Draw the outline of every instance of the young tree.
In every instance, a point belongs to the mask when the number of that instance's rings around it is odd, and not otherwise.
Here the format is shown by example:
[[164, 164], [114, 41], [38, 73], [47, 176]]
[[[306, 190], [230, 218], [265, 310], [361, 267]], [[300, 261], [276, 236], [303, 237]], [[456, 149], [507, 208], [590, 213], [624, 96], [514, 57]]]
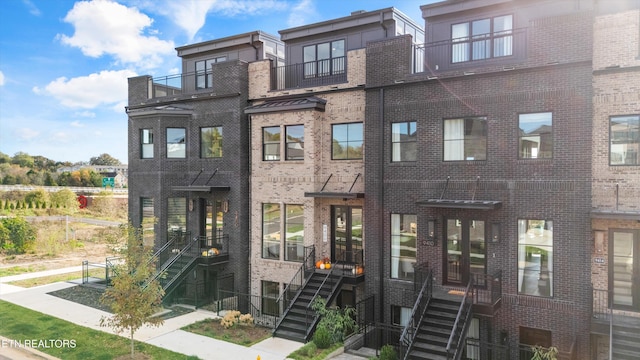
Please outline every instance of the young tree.
[[130, 224], [121, 228], [122, 232], [120, 237], [126, 245], [122, 247], [121, 254], [124, 263], [116, 266], [111, 284], [102, 296], [101, 301], [111, 307], [113, 315], [101, 318], [100, 325], [111, 327], [118, 333], [125, 331], [129, 332], [131, 343], [131, 358], [134, 359], [134, 333], [145, 324], [153, 326], [160, 326], [163, 322], [162, 318], [153, 316], [161, 307], [164, 291], [157, 280], [152, 280], [156, 270], [155, 264], [152, 260], [153, 255], [152, 248], [143, 246], [141, 229], [135, 228]]

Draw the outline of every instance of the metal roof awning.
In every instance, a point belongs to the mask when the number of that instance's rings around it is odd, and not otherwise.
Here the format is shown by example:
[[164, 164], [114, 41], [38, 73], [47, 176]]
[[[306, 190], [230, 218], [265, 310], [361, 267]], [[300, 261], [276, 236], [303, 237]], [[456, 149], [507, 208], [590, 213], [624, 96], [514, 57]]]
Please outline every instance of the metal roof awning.
[[364, 193], [339, 192], [325, 192], [322, 191], [318, 192], [305, 192], [303, 197], [326, 198], [364, 198]]
[[307, 97], [303, 98], [299, 98], [283, 100], [277, 100], [264, 102], [264, 103], [247, 107], [244, 110], [246, 114], [256, 114], [274, 112], [290, 111], [310, 109], [325, 111], [326, 100], [316, 97]]
[[632, 211], [610, 210], [604, 210], [596, 209], [591, 211], [591, 218], [600, 219], [604, 219], [627, 220], [633, 220], [640, 221], [640, 211]]
[[501, 201], [479, 200], [465, 200], [443, 199], [428, 199], [426, 200], [420, 200], [415, 203], [419, 206], [437, 208], [450, 208], [465, 209], [488, 210], [493, 210], [501, 208], [502, 203]]
[[225, 191], [229, 191], [231, 187], [227, 186], [219, 186], [199, 185], [191, 185], [187, 186], [173, 186], [171, 189], [174, 191], [198, 192], [204, 192]]

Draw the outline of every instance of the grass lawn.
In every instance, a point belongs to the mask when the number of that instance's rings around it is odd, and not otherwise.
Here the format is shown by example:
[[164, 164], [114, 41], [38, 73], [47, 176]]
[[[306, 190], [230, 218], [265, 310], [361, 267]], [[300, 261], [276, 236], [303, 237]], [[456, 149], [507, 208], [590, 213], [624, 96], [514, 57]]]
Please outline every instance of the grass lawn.
[[2, 277], [22, 274], [25, 273], [40, 271], [44, 270], [44, 266], [42, 265], [31, 265], [27, 266], [16, 266], [5, 268], [0, 269], [0, 277]]
[[207, 319], [189, 325], [181, 329], [183, 330], [221, 340], [245, 346], [250, 346], [272, 336], [271, 330], [260, 326], [253, 325], [253, 326], [237, 324], [227, 330], [220, 324], [220, 320], [216, 319]]
[[[76, 348], [66, 347], [57, 348], [53, 346], [36, 348], [40, 351], [59, 358], [72, 360], [76, 359], [81, 360], [88, 359], [105, 360], [114, 359], [130, 353], [130, 339], [81, 326], [0, 300], [0, 335], [12, 340], [20, 341], [31, 340], [75, 340]], [[181, 354], [140, 342], [135, 342], [136, 353], [143, 353], [150, 359], [198, 359], [198, 358]]]
[[[81, 271], [67, 273], [47, 276], [15, 281], [8, 283], [16, 286], [28, 288], [57, 282], [66, 281], [76, 280], [82, 278], [82, 271]], [[105, 279], [105, 269], [94, 268], [89, 270], [89, 276], [92, 277]]]
[[330, 354], [339, 348], [344, 345], [341, 343], [337, 343], [330, 347], [326, 349], [318, 349], [315, 344], [315, 343], [311, 341], [306, 344], [302, 347], [291, 354], [287, 357], [296, 360], [322, 360], [326, 358]]

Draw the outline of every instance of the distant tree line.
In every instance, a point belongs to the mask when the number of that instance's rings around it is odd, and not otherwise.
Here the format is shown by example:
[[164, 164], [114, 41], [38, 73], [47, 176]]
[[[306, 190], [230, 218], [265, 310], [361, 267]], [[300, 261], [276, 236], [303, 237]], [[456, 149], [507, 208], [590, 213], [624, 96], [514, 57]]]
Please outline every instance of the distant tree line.
[[[102, 187], [102, 175], [88, 167], [98, 165], [121, 165], [120, 161], [105, 153], [95, 157], [91, 157], [89, 162], [80, 162], [76, 163], [66, 162], [57, 162], [42, 156], [32, 156], [23, 152], [18, 152], [12, 157], [4, 153], [0, 152], [0, 184], [9, 185], [63, 186]], [[57, 170], [64, 167], [72, 167], [77, 165], [80, 170], [58, 172]], [[86, 165], [86, 169], [81, 167]]]

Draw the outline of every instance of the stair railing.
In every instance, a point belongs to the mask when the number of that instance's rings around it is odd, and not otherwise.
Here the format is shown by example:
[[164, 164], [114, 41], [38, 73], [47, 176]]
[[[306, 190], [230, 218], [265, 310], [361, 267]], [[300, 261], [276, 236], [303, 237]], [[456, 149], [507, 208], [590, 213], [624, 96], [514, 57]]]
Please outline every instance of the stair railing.
[[452, 359], [457, 360], [461, 357], [464, 344], [462, 340], [469, 325], [469, 321], [471, 316], [471, 311], [473, 302], [472, 281], [471, 279], [467, 285], [463, 299], [461, 303], [446, 347], [447, 359]]
[[428, 268], [427, 275], [424, 279], [421, 289], [415, 302], [412, 311], [411, 316], [400, 337], [399, 346], [400, 354], [399, 359], [407, 359], [419, 327], [423, 320], [427, 308], [432, 297], [433, 283], [432, 270]]
[[340, 262], [336, 262], [331, 268], [324, 278], [322, 282], [310, 300], [306, 308], [305, 315], [305, 325], [306, 329], [305, 339], [308, 337], [312, 330], [313, 330], [311, 326], [316, 320], [318, 316], [312, 308], [313, 304], [315, 300], [319, 295], [320, 291], [324, 288], [326, 283], [330, 288], [330, 293], [327, 299], [327, 306], [329, 305], [330, 299], [334, 293], [342, 278], [341, 276], [331, 276], [334, 274], [334, 270], [339, 267]]
[[184, 272], [191, 264], [197, 260], [199, 252], [199, 241], [198, 237], [195, 237], [183, 248], [175, 256], [171, 258], [164, 264], [162, 268], [146, 281], [144, 285], [145, 287], [153, 281], [159, 279], [166, 274], [167, 270], [181, 259], [189, 256], [189, 261], [182, 266], [176, 274], [170, 279], [163, 279], [160, 282], [164, 290], [168, 289]]
[[[315, 246], [305, 247], [305, 253], [306, 255], [304, 260], [290, 282], [285, 287], [283, 291], [276, 300], [277, 307], [283, 309], [283, 315], [287, 313], [294, 302], [305, 282], [306, 274], [310, 266], [307, 264], [311, 261], [312, 265], [315, 258]], [[278, 320], [274, 329], [277, 329], [284, 318], [282, 315]], [[289, 296], [292, 292], [295, 296]], [[281, 303], [283, 307], [279, 307]]]

